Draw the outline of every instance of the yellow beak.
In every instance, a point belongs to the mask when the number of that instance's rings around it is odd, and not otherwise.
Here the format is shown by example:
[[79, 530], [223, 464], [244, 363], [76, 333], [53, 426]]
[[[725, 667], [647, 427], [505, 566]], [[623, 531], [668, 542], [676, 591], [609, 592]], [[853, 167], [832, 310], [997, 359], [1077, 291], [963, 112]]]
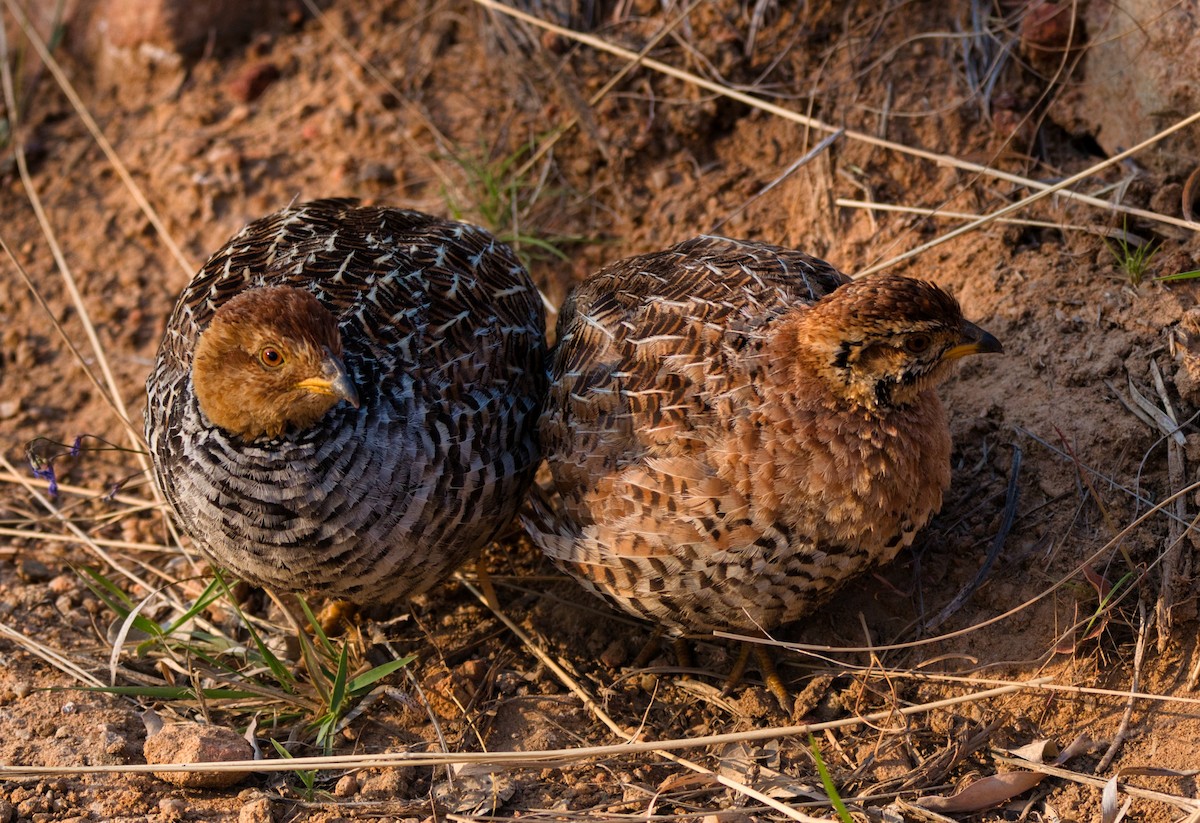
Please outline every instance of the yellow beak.
[[999, 340], [989, 333], [973, 323], [963, 320], [962, 334], [958, 343], [943, 354], [942, 359], [947, 360], [954, 360], [971, 354], [990, 353], [1001, 353], [1005, 350]]
[[357, 409], [360, 405], [358, 394], [353, 384], [350, 380], [343, 364], [339, 358], [326, 349], [326, 356], [322, 362], [322, 376], [308, 378], [298, 383], [297, 387], [316, 394], [335, 397], [346, 400], [352, 406]]

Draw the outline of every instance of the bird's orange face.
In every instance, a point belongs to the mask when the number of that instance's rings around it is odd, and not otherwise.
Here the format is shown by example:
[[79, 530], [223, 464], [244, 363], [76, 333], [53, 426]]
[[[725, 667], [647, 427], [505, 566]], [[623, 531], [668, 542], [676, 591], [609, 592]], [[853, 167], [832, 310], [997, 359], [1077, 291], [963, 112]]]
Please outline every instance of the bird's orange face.
[[248, 290], [219, 308], [197, 342], [192, 377], [196, 396], [202, 412], [212, 423], [229, 432], [250, 439], [262, 436], [276, 437], [288, 429], [302, 430], [312, 425], [343, 399], [357, 408], [359, 399], [342, 363], [342, 345], [335, 318], [309, 292], [289, 287], [273, 287]]
[[842, 394], [869, 408], [885, 409], [910, 405], [945, 377], [954, 361], [969, 354], [1004, 351], [998, 339], [964, 318], [955, 299], [931, 283], [894, 275], [878, 275], [843, 286], [813, 307], [809, 322], [811, 345], [818, 351], [816, 370]]

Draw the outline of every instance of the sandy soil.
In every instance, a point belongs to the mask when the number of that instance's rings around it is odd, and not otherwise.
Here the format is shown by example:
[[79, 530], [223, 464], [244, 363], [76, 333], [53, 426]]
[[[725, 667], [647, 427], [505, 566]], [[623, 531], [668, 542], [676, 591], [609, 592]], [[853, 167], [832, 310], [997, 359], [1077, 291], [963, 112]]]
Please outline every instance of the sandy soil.
[[[996, 752], [1046, 738], [1063, 747], [1084, 734], [1095, 744], [1066, 765], [1102, 780], [1135, 766], [1194, 769], [1200, 764], [1200, 708], [1188, 686], [1198, 649], [1192, 538], [1164, 512], [1137, 519], [1192, 481], [1200, 456], [1200, 434], [1188, 423], [1178, 444], [1133, 414], [1134, 392], [1188, 422], [1200, 406], [1194, 362], [1196, 284], [1151, 282], [1153, 277], [1200, 268], [1197, 233], [1057, 199], [1016, 214], [1050, 226], [992, 223], [896, 266], [956, 292], [968, 315], [1004, 341], [1007, 356], [966, 363], [944, 389], [955, 439], [954, 484], [942, 512], [911, 552], [778, 638], [824, 650], [780, 655], [796, 704], [789, 719], [754, 678], [727, 697], [717, 694], [735, 652], [721, 640], [697, 644], [698, 676], [681, 680], [666, 649], [639, 672], [630, 668], [651, 630], [584, 598], [517, 536], [488, 556], [506, 614], [585, 685], [620, 726], [657, 740], [845, 718], [981, 691], [1001, 681], [1044, 677], [1093, 691], [1027, 691], [819, 735], [822, 754], [843, 796], [865, 796], [874, 816], [899, 792], [911, 801], [1008, 769]], [[332, 2], [321, 19], [288, 7], [246, 39], [216, 39], [203, 55], [99, 72], [64, 50], [66, 72], [185, 258], [177, 261], [51, 77], [28, 60], [19, 74], [31, 176], [130, 417], [140, 429], [144, 380], [175, 296], [201, 261], [248, 220], [298, 199], [333, 195], [463, 216], [516, 238], [550, 301], [599, 264], [710, 231], [797, 245], [854, 273], [941, 235], [960, 221], [836, 205], [837, 198], [982, 214], [1026, 195], [1027, 188], [842, 137], [804, 168], [761, 193], [825, 134], [643, 67], [589, 105], [624, 60], [498, 19], [465, 0]], [[118, 415], [59, 334], [59, 326], [95, 375], [103, 371], [13, 162], [0, 162], [0, 232], [45, 301], [41, 307], [8, 259], [0, 277], [0, 452], [16, 471], [0, 485], [0, 762], [16, 767], [142, 764], [145, 708], [169, 721], [204, 718], [242, 730], [256, 713], [233, 704], [98, 695], [33, 651], [34, 640], [107, 684], [114, 614], [85, 584], [84, 567], [97, 568], [139, 600], [148, 593], [79, 541], [12, 536], [11, 529], [68, 536], [67, 519], [102, 544], [112, 560], [186, 599], [204, 587], [179, 550], [153, 551], [167, 536]], [[1009, 62], [987, 95], [973, 89], [959, 38], [943, 36], [969, 27], [968, 4], [793, 4], [704, 2], [653, 51], [658, 60], [847, 129], [1049, 181], [1095, 164], [1098, 143], [1077, 129], [1078, 72], [1053, 84], [1036, 59]], [[593, 817], [657, 814], [728, 819], [779, 818], [780, 812], [648, 753], [482, 774], [409, 767], [323, 773], [310, 793], [294, 773], [259, 774], [230, 789], [180, 789], [149, 775], [96, 774], [10, 779], [0, 784], [0, 820], [240, 820], [442, 819], [445, 813]], [[392, 620], [362, 624], [355, 653], [372, 662], [414, 651], [418, 662], [386, 680], [336, 739], [336, 752], [536, 750], [620, 742], [543, 663], [460, 584], [449, 583]], [[818, 780], [806, 738], [687, 751], [686, 756], [795, 805]], [[1094, 174], [1081, 190], [1118, 188], [1125, 204], [1178, 217], [1186, 167], [1163, 157]], [[1100, 819], [1100, 788], [1053, 777], [976, 819]], [[604, 39], [637, 51], [680, 11], [647, 1], [601, 4], [588, 24]], [[121, 659], [123, 684], [187, 683], [187, 661], [127, 646]], [[1143, 283], [1134, 285], [1101, 235], [1124, 227], [1157, 244]], [[304, 755], [315, 751], [293, 718], [259, 709], [256, 732]], [[60, 495], [46, 508], [27, 453], [54, 459]], [[1130, 775], [1132, 784], [1196, 799], [1196, 778]], [[576, 116], [581, 124], [562, 134], [500, 198], [495, 185]], [[1136, 819], [1167, 822], [1186, 815], [1168, 803], [1133, 797]], [[1007, 527], [984, 582], [945, 617]], [[997, 33], [1021, 48], [1017, 3]], [[1200, 501], [1193, 490], [1170, 512], [1188, 522]], [[257, 593], [241, 592], [247, 612], [269, 614]], [[1123, 743], [1102, 767], [1105, 750], [1124, 724]], [[1130, 689], [1187, 702], [1120, 697]], [[538, 238], [563, 251], [561, 259], [521, 238]], [[237, 632], [228, 608], [212, 619]], [[978, 681], [915, 678], [913, 671]]]

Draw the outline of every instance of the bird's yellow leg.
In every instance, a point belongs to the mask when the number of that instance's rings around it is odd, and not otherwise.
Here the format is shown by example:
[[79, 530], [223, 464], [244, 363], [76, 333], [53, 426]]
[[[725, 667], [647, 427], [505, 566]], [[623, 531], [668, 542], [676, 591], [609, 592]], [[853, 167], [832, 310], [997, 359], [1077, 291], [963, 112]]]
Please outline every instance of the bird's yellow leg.
[[785, 713], [790, 714], [792, 710], [793, 699], [783, 682], [776, 669], [773, 658], [768, 648], [759, 644], [752, 644], [759, 671], [768, 689], [774, 696]]
[[647, 667], [659, 649], [664, 631], [663, 626], [656, 626], [653, 630], [650, 636], [632, 663], [632, 669], [641, 669]]
[[741, 643], [738, 655], [721, 692], [722, 696], [730, 694], [735, 687], [740, 683], [744, 676], [748, 663], [751, 649], [751, 645], [747, 643]]

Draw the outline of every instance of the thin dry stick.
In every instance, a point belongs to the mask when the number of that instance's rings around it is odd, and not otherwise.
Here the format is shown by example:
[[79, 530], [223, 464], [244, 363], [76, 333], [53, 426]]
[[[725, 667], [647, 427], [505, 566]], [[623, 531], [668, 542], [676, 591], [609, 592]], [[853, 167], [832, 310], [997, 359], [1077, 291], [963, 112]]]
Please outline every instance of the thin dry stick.
[[[882, 211], [958, 220], [975, 220], [982, 216], [976, 213], [957, 212], [931, 208], [857, 200], [846, 198], [836, 198], [834, 202], [838, 207], [861, 209], [871, 212]], [[1107, 237], [1113, 237], [1121, 234], [1121, 230], [1105, 227], [1080, 225], [1076, 224], [1029, 219], [1003, 217], [993, 221], [1004, 224], [1061, 230], [1074, 230]]]
[[172, 547], [151, 543], [141, 543], [92, 537], [82, 537], [57, 533], [35, 532], [29, 530], [0, 527], [0, 536], [13, 538], [78, 544], [91, 542], [99, 546], [142, 552], [169, 552], [173, 554], [178, 553]]
[[[76, 536], [83, 545], [110, 567], [135, 584], [148, 591], [155, 591], [156, 587], [144, 580], [120, 563], [99, 544], [60, 511], [30, 483], [24, 484], [26, 492], [56, 520]], [[172, 607], [184, 612], [187, 608], [172, 593], [160, 590], [159, 593]], [[16, 470], [4, 455], [0, 452], [0, 465], [13, 475], [17, 475]]]
[[[865, 666], [849, 665], [845, 668], [865, 675], [936, 682], [946, 682], [966, 684], [995, 686], [1004, 685], [1016, 685], [1020, 682], [995, 678], [974, 677], [918, 672], [910, 670], [884, 669], [871, 669]], [[1192, 698], [1149, 693], [1052, 683], [1046, 683], [1036, 687], [1038, 690], [1077, 695], [1093, 695], [1126, 699], [1130, 698], [1156, 702], [1200, 705], [1200, 698]]]
[[[103, 494], [94, 489], [66, 484], [61, 482], [56, 484], [58, 492], [75, 495], [93, 499], [103, 498], [141, 509], [148, 507], [156, 507], [158, 504], [150, 500], [120, 494], [110, 495]], [[0, 471], [0, 482], [13, 483], [43, 489], [47, 489], [50, 485], [49, 481], [38, 478], [27, 478], [20, 475]]]
[[64, 766], [0, 765], [0, 779], [57, 774], [71, 775], [115, 773], [190, 772], [330, 770], [372, 767], [416, 767], [439, 766], [448, 763], [476, 764], [496, 768], [549, 768], [590, 759], [719, 746], [734, 743], [761, 741], [851, 727], [896, 717], [916, 715], [999, 697], [1038, 687], [1051, 681], [1051, 677], [1041, 677], [1012, 686], [996, 688], [913, 706], [886, 710], [862, 716], [811, 724], [753, 729], [739, 732], [655, 741], [548, 750], [439, 753], [403, 752], [350, 755], [302, 757], [283, 760], [256, 761], [250, 760], [192, 764], [127, 764]]
[[97, 687], [104, 687], [103, 682], [56, 651], [10, 627], [6, 623], [0, 622], [0, 634], [46, 662], [53, 667], [84, 683]]
[[186, 257], [166, 228], [158, 213], [150, 203], [111, 144], [105, 136], [68, 79], [61, 66], [43, 42], [19, 5], [15, 0], [5, 0], [6, 5], [17, 20], [24, 34], [55, 79], [80, 118], [115, 169], [133, 198], [159, 235], [186, 275], [190, 277], [196, 268]]
[[[1061, 190], [1063, 184], [1051, 185], [951, 156], [924, 150], [887, 140], [857, 130], [845, 130], [845, 136], [849, 139], [931, 161], [938, 164], [1044, 191], [1043, 196], [1057, 191], [1065, 197], [1094, 206], [1200, 232], [1200, 224], [1152, 212], [1120, 205], [1076, 192]], [[641, 64], [655, 71], [793, 122], [826, 132], [836, 132], [839, 128], [754, 96], [728, 87], [647, 57]], [[629, 60], [636, 57], [636, 53], [596, 37], [551, 23], [494, 0], [472, 0], [479, 4], [599, 50]], [[1199, 112], [1131, 150], [1099, 164], [1085, 174], [1112, 164], [1200, 118]]]
[[[1167, 549], [1161, 567], [1159, 590], [1156, 603], [1157, 648], [1160, 654], [1165, 651], [1170, 639], [1173, 621], [1172, 614], [1176, 584], [1176, 574], [1184, 556], [1183, 552], [1171, 551]], [[1151, 372], [1171, 429], [1161, 432], [1167, 437], [1168, 481], [1173, 489], [1184, 485], [1186, 476], [1185, 446], [1169, 435], [1178, 432], [1179, 425], [1160, 370], [1156, 361], [1151, 359]], [[1168, 521], [1169, 546], [1179, 543], [1184, 535], [1180, 522], [1187, 519], [1186, 498], [1178, 497], [1174, 506], [1177, 519]]]
[[1137, 692], [1139, 686], [1146, 644], [1147, 624], [1145, 603], [1143, 599], [1139, 599], [1139, 627], [1133, 662], [1133, 667], [1130, 688], [1131, 695], [1128, 699], [1117, 731], [1109, 747], [1095, 769], [1096, 772], [1104, 772], [1111, 764], [1126, 737], [1133, 710], [1136, 702], [1131, 693]]
[[[564, 685], [583, 702], [585, 706], [613, 732], [627, 741], [633, 741], [636, 737], [628, 733], [607, 714], [584, 688], [552, 657], [533, 642], [532, 638], [505, 613], [494, 607], [482, 593], [468, 582], [462, 579], [462, 584], [490, 609], [493, 613], [525, 646], [544, 665], [553, 672]], [[745, 796], [754, 798], [789, 817], [803, 823], [816, 823], [817, 819], [808, 816], [728, 776], [716, 773], [699, 764], [669, 752], [659, 750], [656, 754], [698, 773], [711, 777], [727, 787]]]
[[[123, 406], [119, 405], [119, 393], [113, 390], [113, 382], [108, 387], [94, 374], [87, 364], [87, 360], [72, 341], [25, 269], [6, 242], [0, 237], [0, 248], [7, 257], [75, 359], [76, 363], [96, 389], [99, 395], [110, 407], [127, 430], [131, 427]], [[16, 153], [23, 181], [27, 173], [24, 161], [24, 154], [18, 146]], [[3, 68], [6, 64], [0, 47], [0, 73], [9, 73]], [[142, 447], [140, 440], [134, 439], [133, 444], [139, 451]], [[85, 328], [91, 329], [91, 325], [84, 313]], [[106, 379], [112, 380], [111, 372], [105, 369]], [[101, 359], [102, 367], [108, 365]], [[93, 346], [100, 345], [97, 340]], [[94, 337], [94, 332], [88, 337]]]
[[844, 131], [840, 130], [827, 136], [808, 152], [788, 166], [783, 172], [714, 225], [709, 232], [715, 233], [724, 225], [766, 194], [791, 176], [818, 156], [842, 135]]
[[[1083, 180], [1106, 168], [1133, 156], [1169, 135], [1200, 121], [1200, 111], [1197, 111], [1131, 148], [1117, 154], [1057, 183], [968, 223], [908, 251], [856, 273], [854, 277], [861, 277], [884, 269], [921, 254], [943, 243], [979, 228], [997, 218], [1017, 211], [1056, 192], [1066, 193], [1067, 187]], [[1159, 222], [1168, 222], [1200, 232], [1200, 225], [1159, 215]], [[1108, 208], [1125, 211], [1113, 204], [1107, 204]]]

